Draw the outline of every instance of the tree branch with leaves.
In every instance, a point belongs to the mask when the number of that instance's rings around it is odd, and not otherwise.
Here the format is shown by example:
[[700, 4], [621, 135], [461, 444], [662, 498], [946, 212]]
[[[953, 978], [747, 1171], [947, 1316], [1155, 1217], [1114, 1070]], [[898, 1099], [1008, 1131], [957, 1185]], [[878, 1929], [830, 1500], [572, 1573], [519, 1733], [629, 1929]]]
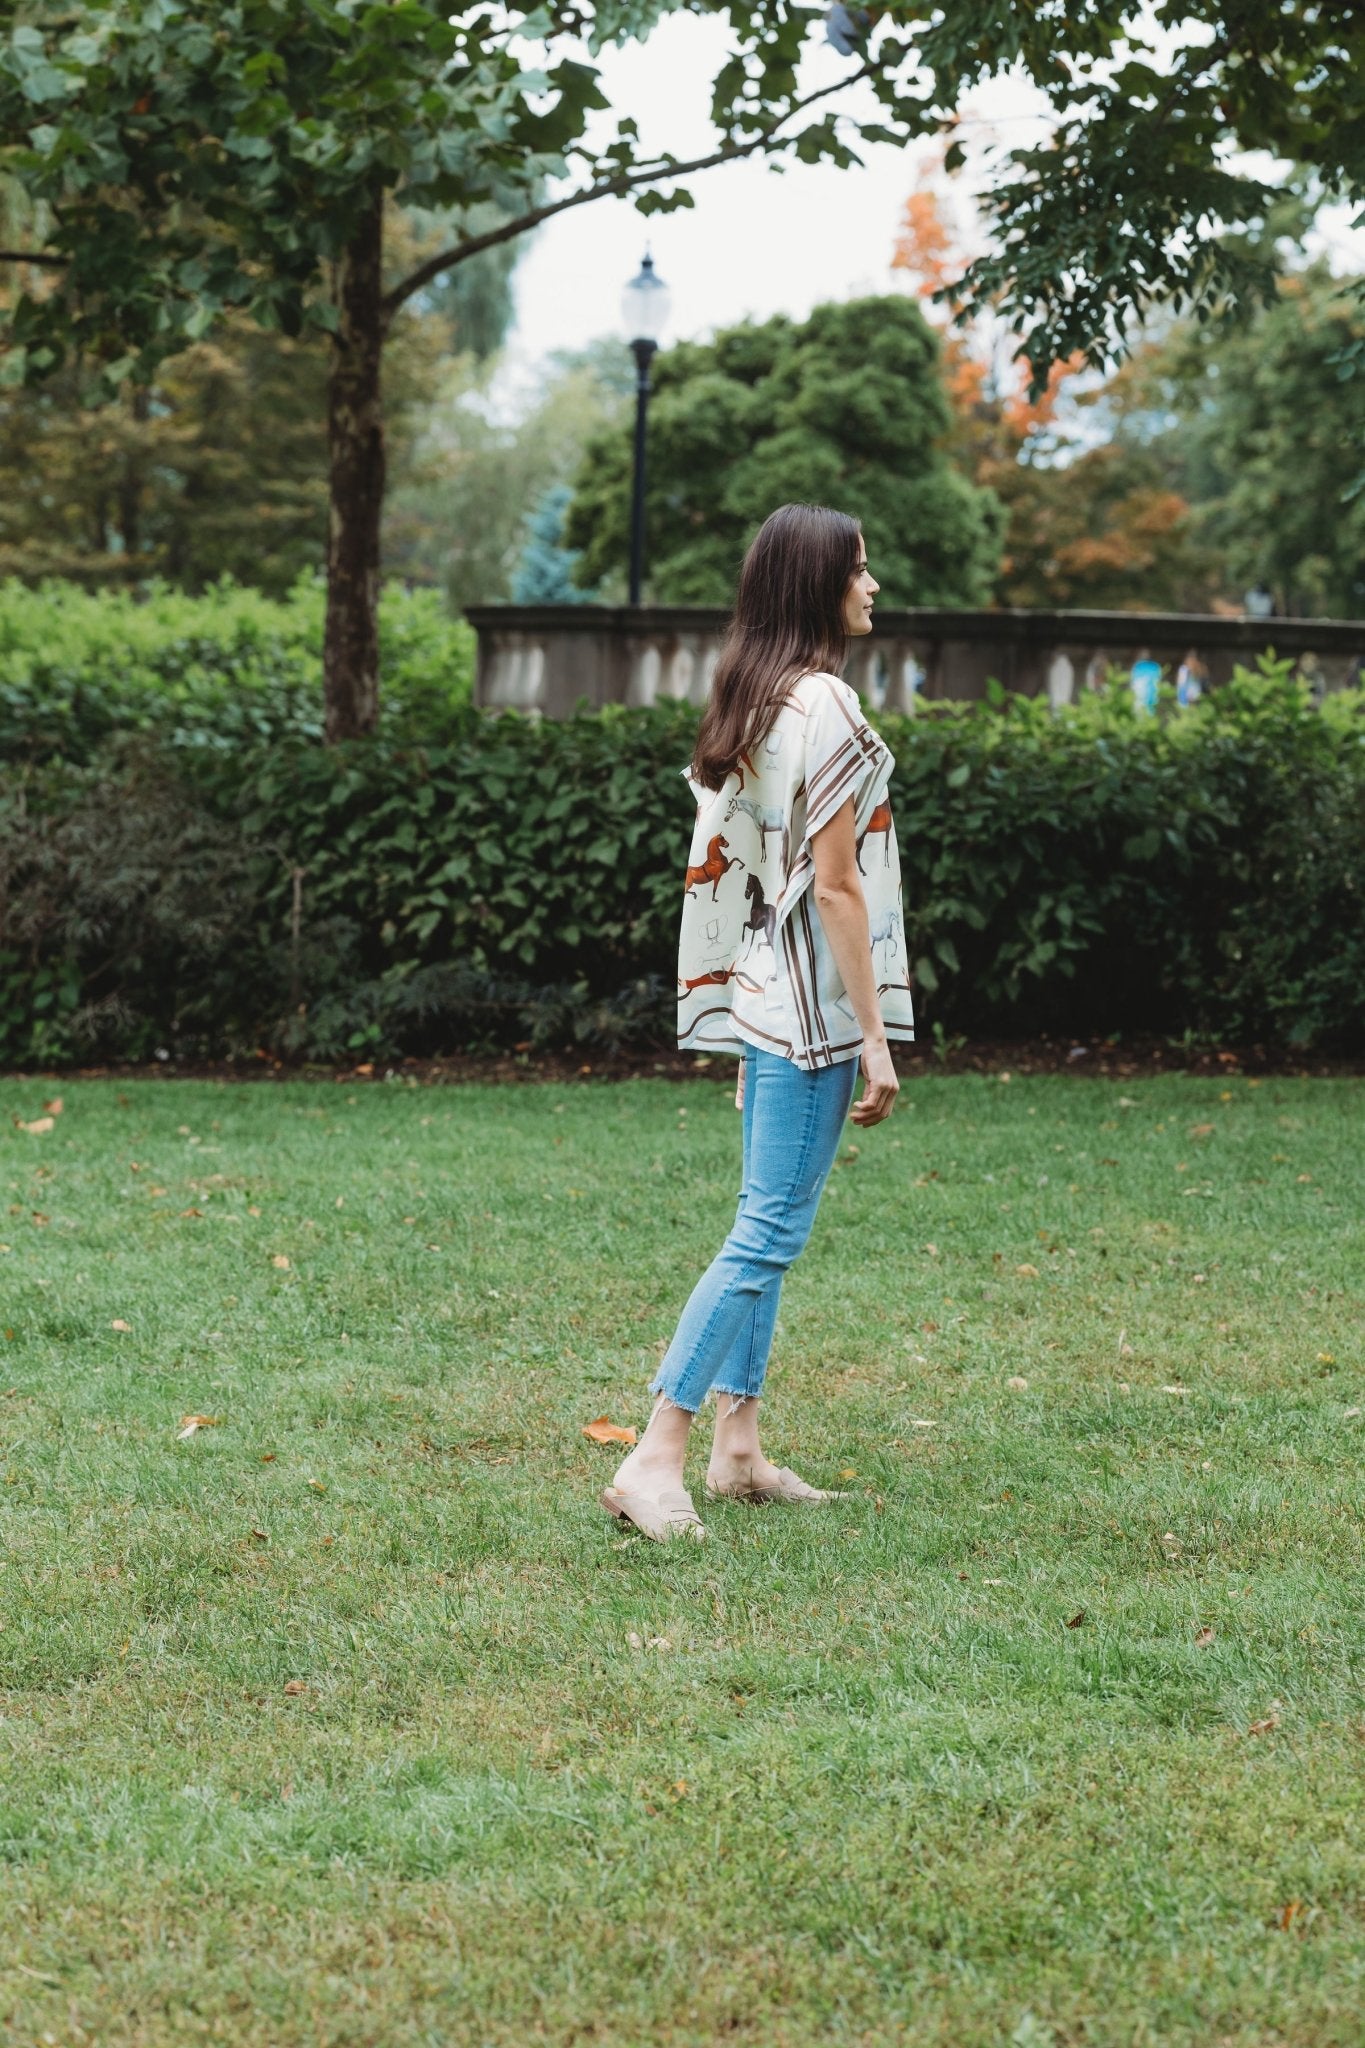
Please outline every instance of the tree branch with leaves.
[[[798, 0], [605, 0], [595, 6], [476, 4], [450, 12], [436, 0], [111, 0], [16, 0], [0, 45], [0, 176], [24, 195], [34, 232], [7, 240], [3, 377], [34, 384], [74, 364], [92, 400], [135, 381], [236, 309], [291, 336], [317, 326], [331, 335], [329, 581], [325, 658], [328, 734], [339, 739], [372, 729], [378, 715], [377, 593], [384, 464], [382, 387], [385, 339], [408, 299], [453, 267], [572, 208], [628, 194], [645, 214], [691, 204], [687, 179], [744, 156], [856, 165], [861, 145], [952, 134], [957, 106], [979, 80], [1018, 68], [1045, 94], [1056, 124], [1048, 145], [1002, 152], [988, 197], [997, 243], [953, 289], [964, 310], [989, 299], [1007, 314], [1041, 375], [1058, 355], [1108, 359], [1156, 298], [1188, 298], [1200, 307], [1242, 303], [1272, 283], [1215, 245], [1213, 230], [1265, 205], [1266, 183], [1228, 166], [1228, 149], [1269, 149], [1316, 166], [1330, 191], [1358, 195], [1362, 181], [1365, 3], [1264, 0], [1087, 0], [827, 7]], [[729, 46], [711, 88], [715, 148], [683, 163], [647, 150], [628, 116], [599, 140], [600, 118], [610, 114], [595, 59], [675, 12], [723, 18]], [[396, 284], [384, 278], [385, 197], [431, 210], [498, 204], [506, 222], [452, 243]], [[832, 80], [808, 73], [815, 43], [843, 67]]]

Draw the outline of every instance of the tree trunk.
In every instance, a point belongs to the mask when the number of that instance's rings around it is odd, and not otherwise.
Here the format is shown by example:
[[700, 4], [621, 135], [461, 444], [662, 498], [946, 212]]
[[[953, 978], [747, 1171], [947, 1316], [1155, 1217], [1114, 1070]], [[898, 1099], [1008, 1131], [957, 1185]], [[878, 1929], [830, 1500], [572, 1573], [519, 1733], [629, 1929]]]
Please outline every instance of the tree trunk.
[[144, 430], [150, 417], [150, 390], [141, 385], [133, 391], [130, 406], [132, 429], [126, 438], [117, 493], [119, 534], [130, 577], [136, 573], [137, 559], [141, 550], [141, 524], [144, 492], [145, 444]]
[[330, 497], [324, 661], [325, 732], [329, 743], [357, 737], [375, 729], [379, 705], [378, 603], [380, 568], [380, 527], [385, 477], [381, 376], [384, 325], [382, 309], [382, 193], [377, 191], [336, 267], [339, 329], [335, 336], [329, 380]]

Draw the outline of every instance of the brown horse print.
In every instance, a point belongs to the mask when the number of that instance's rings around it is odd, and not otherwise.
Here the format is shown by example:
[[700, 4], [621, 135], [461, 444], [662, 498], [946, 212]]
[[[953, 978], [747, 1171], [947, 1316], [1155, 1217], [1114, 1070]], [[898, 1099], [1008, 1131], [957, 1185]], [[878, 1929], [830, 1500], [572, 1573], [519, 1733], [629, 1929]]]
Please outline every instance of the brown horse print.
[[728, 967], [707, 972], [695, 978], [687, 979], [680, 978], [677, 983], [679, 994], [688, 993], [700, 987], [713, 986], [724, 986], [730, 980], [733, 970]]
[[[736, 772], [738, 779], [736, 794], [742, 793], [745, 787], [746, 771], [749, 777], [757, 777], [758, 771], [750, 751], [742, 751], [737, 756]], [[774, 767], [781, 749], [784, 735], [779, 731], [768, 733], [762, 744], [764, 764], [769, 769]]]
[[719, 883], [732, 868], [746, 865], [741, 859], [728, 857], [723, 850], [728, 847], [729, 842], [723, 834], [717, 834], [707, 842], [706, 855], [703, 863], [686, 866], [685, 895], [691, 895], [696, 887], [709, 882], [712, 886], [712, 901], [716, 902]]
[[889, 865], [890, 849], [890, 836], [893, 820], [889, 803], [884, 802], [876, 806], [869, 819], [866, 829], [856, 842], [855, 857], [860, 872], [865, 874], [861, 859], [862, 850], [867, 838], [874, 835], [883, 835], [884, 866]]

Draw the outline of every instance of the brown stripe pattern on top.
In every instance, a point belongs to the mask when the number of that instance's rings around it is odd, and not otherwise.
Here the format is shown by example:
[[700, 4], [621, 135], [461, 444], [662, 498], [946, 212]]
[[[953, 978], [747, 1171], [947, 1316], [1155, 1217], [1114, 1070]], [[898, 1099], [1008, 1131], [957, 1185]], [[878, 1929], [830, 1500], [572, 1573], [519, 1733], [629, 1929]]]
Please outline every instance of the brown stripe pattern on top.
[[857, 1055], [863, 1042], [809, 891], [815, 868], [810, 840], [852, 798], [857, 832], [865, 836], [874, 814], [884, 858], [860, 868], [884, 1024], [890, 1038], [912, 1038], [914, 1026], [896, 844], [885, 799], [893, 758], [866, 720], [856, 693], [834, 676], [815, 674], [799, 679], [784, 702], [771, 731], [718, 793], [692, 785], [697, 814], [685, 888], [678, 974], [679, 1044], [700, 1049], [741, 1051], [746, 1044], [764, 1046], [810, 1069]]

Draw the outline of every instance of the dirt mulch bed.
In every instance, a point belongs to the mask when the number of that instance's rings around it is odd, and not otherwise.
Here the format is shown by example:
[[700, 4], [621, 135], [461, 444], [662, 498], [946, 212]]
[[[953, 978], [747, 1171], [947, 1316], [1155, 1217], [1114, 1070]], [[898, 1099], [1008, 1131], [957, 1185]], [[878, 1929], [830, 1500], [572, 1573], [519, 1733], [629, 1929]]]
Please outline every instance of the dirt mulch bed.
[[[279, 1061], [265, 1053], [239, 1060], [211, 1061], [177, 1060], [50, 1069], [3, 1077], [14, 1079], [210, 1080], [241, 1083], [304, 1080], [353, 1084], [400, 1081], [423, 1086], [451, 1083], [582, 1083], [647, 1078], [681, 1081], [724, 1079], [731, 1061], [670, 1051], [525, 1052], [456, 1054], [439, 1058], [365, 1062], [337, 1067]], [[962, 1073], [1026, 1075], [1061, 1073], [1104, 1079], [1127, 1079], [1156, 1074], [1339, 1076], [1365, 1073], [1365, 1060], [1331, 1058], [1260, 1046], [1194, 1049], [1157, 1042], [1039, 1040], [1023, 1042], [981, 1041], [895, 1048], [897, 1067], [902, 1074]]]

